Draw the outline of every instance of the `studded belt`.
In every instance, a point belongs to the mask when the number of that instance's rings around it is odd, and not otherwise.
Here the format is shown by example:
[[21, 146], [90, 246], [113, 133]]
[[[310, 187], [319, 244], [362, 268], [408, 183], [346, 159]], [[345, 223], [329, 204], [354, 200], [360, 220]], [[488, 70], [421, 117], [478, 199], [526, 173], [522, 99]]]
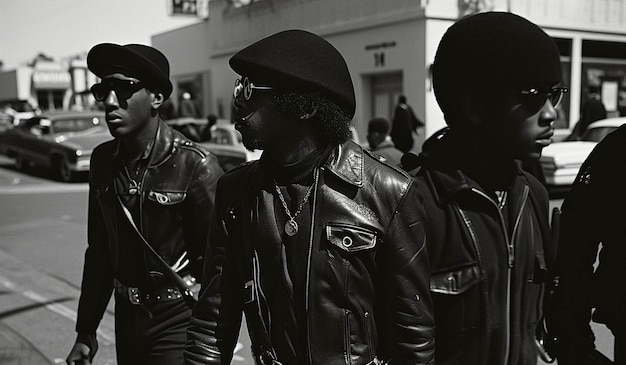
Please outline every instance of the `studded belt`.
[[136, 287], [126, 286], [115, 278], [114, 283], [116, 292], [121, 296], [128, 299], [131, 304], [138, 305], [181, 299], [182, 295], [177, 287], [164, 287], [151, 290], [146, 290]]

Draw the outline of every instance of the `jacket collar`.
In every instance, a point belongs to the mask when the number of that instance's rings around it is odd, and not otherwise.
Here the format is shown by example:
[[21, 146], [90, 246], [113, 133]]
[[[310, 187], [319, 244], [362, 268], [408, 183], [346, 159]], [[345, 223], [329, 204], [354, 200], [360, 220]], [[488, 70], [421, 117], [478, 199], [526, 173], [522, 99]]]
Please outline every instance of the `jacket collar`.
[[342, 144], [335, 147], [325, 164], [326, 169], [346, 183], [359, 187], [363, 187], [364, 181], [364, 153], [362, 148], [354, 142], [350, 140]]
[[[176, 135], [171, 127], [161, 120], [159, 120], [157, 131], [154, 142], [152, 146], [149, 158], [149, 166], [159, 165], [166, 157], [170, 155], [174, 148], [174, 143], [176, 139]], [[114, 160], [119, 157], [121, 146], [121, 141], [118, 137], [116, 141], [115, 149], [113, 155]]]
[[[463, 166], [468, 163], [473, 164], [480, 163], [477, 158], [471, 156], [471, 153], [467, 154], [458, 153], [459, 151], [469, 147], [462, 147], [462, 141], [454, 136], [446, 135], [433, 142], [433, 146], [427, 151], [420, 154], [419, 158], [423, 166], [427, 169], [428, 173], [426, 177], [435, 189], [434, 194], [438, 202], [445, 203], [454, 199], [456, 195], [462, 192], [474, 189], [484, 192], [484, 189], [474, 180], [465, 174]], [[519, 163], [511, 161], [512, 175], [522, 175], [522, 170]]]

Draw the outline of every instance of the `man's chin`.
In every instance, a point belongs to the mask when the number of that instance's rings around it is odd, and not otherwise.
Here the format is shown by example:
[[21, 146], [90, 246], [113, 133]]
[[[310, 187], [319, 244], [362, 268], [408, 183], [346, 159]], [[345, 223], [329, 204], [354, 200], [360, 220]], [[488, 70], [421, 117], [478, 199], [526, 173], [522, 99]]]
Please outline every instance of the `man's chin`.
[[259, 149], [258, 143], [259, 142], [255, 140], [251, 141], [247, 140], [244, 138], [242, 142], [247, 151], [253, 152], [258, 149]]

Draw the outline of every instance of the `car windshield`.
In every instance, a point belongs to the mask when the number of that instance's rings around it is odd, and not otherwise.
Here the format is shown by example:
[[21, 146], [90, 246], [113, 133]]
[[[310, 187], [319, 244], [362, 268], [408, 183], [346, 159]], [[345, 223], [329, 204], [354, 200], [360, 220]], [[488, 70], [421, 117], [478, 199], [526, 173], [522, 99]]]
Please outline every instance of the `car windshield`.
[[616, 130], [616, 127], [599, 127], [597, 128], [593, 128], [586, 130], [584, 134], [582, 136], [581, 140], [586, 141], [596, 142], [600, 142], [605, 136], [612, 132]]
[[232, 137], [228, 130], [216, 128], [210, 133], [212, 133], [210, 142], [217, 144], [228, 145], [234, 145], [235, 143], [232, 139]]
[[80, 118], [76, 118], [55, 120], [54, 119], [52, 129], [54, 133], [59, 133], [78, 132], [87, 130], [95, 127], [99, 127], [104, 128], [101, 119], [98, 117], [84, 117]]

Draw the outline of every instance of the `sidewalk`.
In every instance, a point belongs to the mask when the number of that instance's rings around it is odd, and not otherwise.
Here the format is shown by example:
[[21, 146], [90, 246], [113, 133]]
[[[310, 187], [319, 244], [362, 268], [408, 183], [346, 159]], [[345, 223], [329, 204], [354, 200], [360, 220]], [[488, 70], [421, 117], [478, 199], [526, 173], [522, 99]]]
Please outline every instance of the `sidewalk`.
[[[72, 345], [76, 335], [74, 331], [77, 301], [79, 293], [78, 289], [59, 279], [41, 271], [0, 248], [0, 331], [0, 365], [38, 365], [65, 364], [64, 360]], [[98, 332], [99, 349], [96, 364], [115, 364], [113, 318], [111, 312], [106, 312]]]
[[7, 365], [28, 365], [51, 364], [51, 363], [37, 348], [26, 339], [0, 322], [0, 364]]

